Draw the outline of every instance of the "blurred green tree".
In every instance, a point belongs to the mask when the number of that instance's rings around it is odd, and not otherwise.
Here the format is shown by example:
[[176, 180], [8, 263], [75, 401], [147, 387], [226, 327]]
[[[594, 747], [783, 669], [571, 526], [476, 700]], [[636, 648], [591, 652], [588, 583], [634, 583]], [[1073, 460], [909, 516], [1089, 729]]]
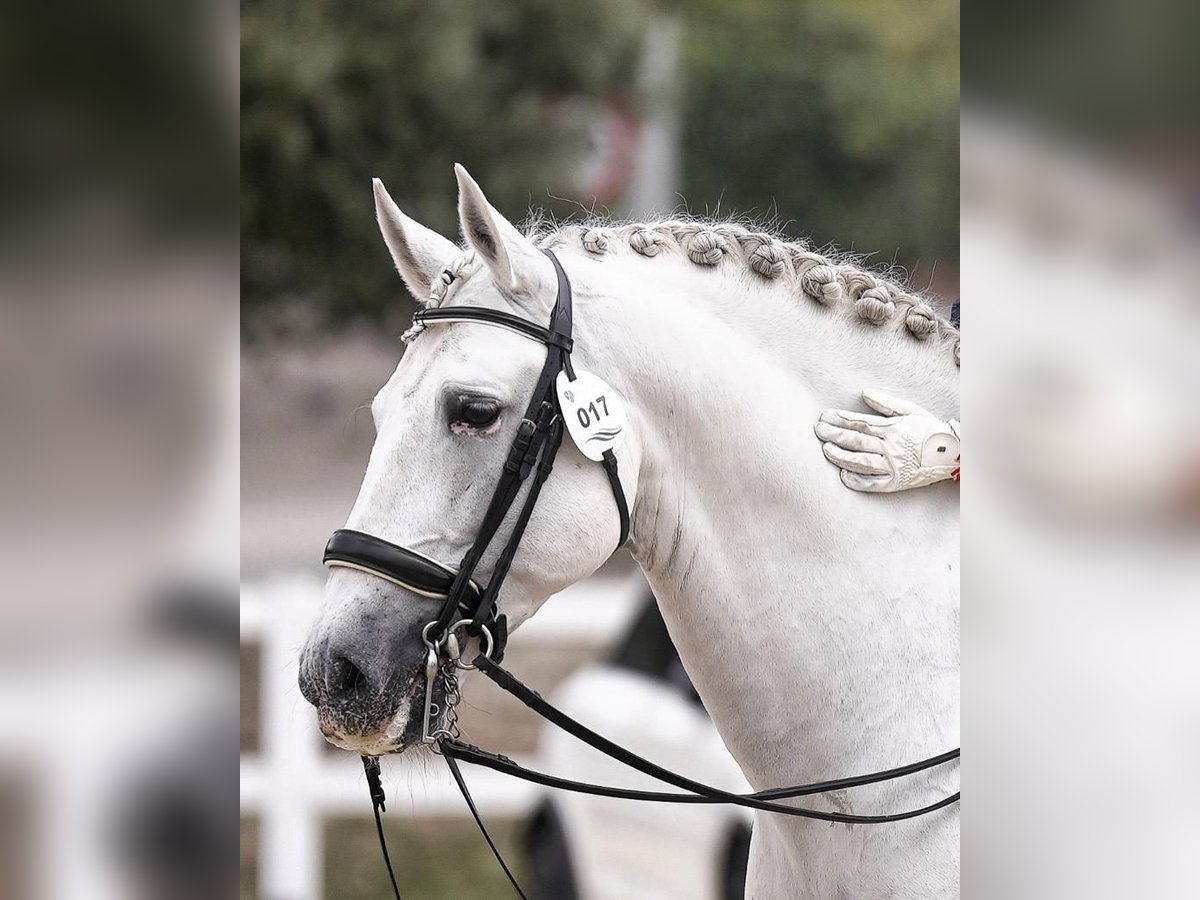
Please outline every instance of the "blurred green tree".
[[647, 4], [641, 0], [580, 4], [541, 0], [497, 4], [488, 0], [393, 0], [347, 4], [333, 0], [244, 0], [242, 7], [242, 285], [244, 322], [250, 335], [277, 328], [308, 330], [361, 317], [399, 327], [412, 307], [392, 267], [374, 223], [370, 178], [379, 175], [407, 213], [453, 238], [457, 233], [452, 162], [463, 162], [487, 187], [491, 200], [511, 212], [545, 200], [565, 184], [581, 138], [555, 106], [556, 99], [585, 96], [618, 100], [630, 94]]
[[492, 200], [510, 213], [535, 205], [566, 214], [578, 208], [552, 198], [572, 194], [585, 139], [563, 100], [594, 98], [626, 108], [636, 106], [636, 70], [646, 26], [655, 9], [681, 18], [682, 193], [695, 211], [777, 216], [792, 234], [910, 265], [924, 257], [956, 260], [958, 217], [958, 3], [948, 0], [657, 0], [615, 0], [591, 5], [535, 0], [507, 3], [455, 0], [344, 4], [328, 0], [244, 0], [242, 30], [243, 308], [251, 334], [265, 329], [321, 327], [362, 318], [398, 329], [412, 309], [375, 229], [369, 180], [377, 174], [408, 213], [451, 237], [457, 232], [450, 162], [461, 161], [485, 184]]
[[923, 257], [957, 260], [959, 60], [958, 0], [808, 0], [799, 3], [776, 0], [684, 0], [680, 8], [686, 12], [683, 172], [684, 197], [708, 201], [692, 212], [713, 212], [718, 197], [721, 211], [780, 218], [790, 233], [851, 250], [878, 253], [877, 262], [911, 264]]

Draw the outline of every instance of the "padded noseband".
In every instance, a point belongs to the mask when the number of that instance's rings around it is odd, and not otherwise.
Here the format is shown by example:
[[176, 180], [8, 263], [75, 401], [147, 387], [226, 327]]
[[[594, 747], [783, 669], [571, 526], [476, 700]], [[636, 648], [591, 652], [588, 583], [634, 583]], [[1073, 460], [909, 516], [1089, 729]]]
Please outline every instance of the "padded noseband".
[[[328, 568], [342, 567], [367, 572], [426, 597], [444, 600], [450, 596], [451, 589], [458, 574], [457, 570], [432, 558], [367, 533], [346, 529], [334, 531], [325, 549], [323, 561]], [[482, 595], [482, 590], [475, 581], [469, 579], [467, 588], [468, 600], [474, 607]]]

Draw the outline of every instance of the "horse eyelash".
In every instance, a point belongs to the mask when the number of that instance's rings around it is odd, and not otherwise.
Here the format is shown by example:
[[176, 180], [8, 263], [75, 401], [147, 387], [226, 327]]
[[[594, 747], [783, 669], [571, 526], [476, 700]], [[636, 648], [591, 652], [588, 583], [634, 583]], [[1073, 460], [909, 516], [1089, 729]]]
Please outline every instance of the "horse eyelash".
[[[503, 410], [503, 406], [495, 398], [478, 395], [459, 395], [453, 399], [452, 404], [448, 410], [448, 424], [452, 433], [476, 436], [485, 436], [497, 432]], [[494, 411], [489, 421], [483, 425], [477, 425], [469, 422], [464, 418], [466, 407], [473, 404], [485, 405]]]

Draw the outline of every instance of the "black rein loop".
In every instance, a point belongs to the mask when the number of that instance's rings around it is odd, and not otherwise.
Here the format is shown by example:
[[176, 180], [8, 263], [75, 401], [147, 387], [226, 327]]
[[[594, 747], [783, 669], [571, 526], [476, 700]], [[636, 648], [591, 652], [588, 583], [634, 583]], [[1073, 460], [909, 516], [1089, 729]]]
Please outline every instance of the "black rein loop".
[[458, 742], [443, 742], [441, 749], [445, 755], [486, 766], [531, 781], [578, 792], [629, 799], [682, 803], [718, 803], [736, 805], [773, 813], [850, 824], [882, 824], [924, 815], [958, 801], [961, 795], [957, 792], [923, 808], [889, 815], [863, 816], [827, 812], [781, 805], [772, 801], [893, 780], [952, 761], [960, 757], [960, 750], [956, 749], [917, 763], [881, 772], [821, 783], [776, 789], [745, 795], [728, 792], [690, 779], [656, 765], [596, 733], [545, 700], [535, 691], [487, 657], [481, 656], [475, 660], [476, 667], [498, 686], [516, 698], [542, 718], [611, 758], [657, 780], [689, 792], [698, 799], [659, 792], [639, 792], [568, 781], [528, 770], [507, 759]]

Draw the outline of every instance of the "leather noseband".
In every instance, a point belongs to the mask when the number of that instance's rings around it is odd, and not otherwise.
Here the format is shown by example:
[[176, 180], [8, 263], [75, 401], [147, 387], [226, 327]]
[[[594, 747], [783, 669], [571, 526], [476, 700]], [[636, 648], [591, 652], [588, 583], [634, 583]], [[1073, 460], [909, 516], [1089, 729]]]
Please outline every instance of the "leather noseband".
[[[425, 597], [445, 600], [449, 596], [458, 571], [429, 557], [407, 548], [386, 541], [373, 535], [355, 530], [342, 529], [334, 532], [325, 549], [323, 564], [330, 568], [341, 567], [362, 571], [375, 575]], [[471, 599], [477, 603], [483, 590], [472, 580], [467, 588]]]

